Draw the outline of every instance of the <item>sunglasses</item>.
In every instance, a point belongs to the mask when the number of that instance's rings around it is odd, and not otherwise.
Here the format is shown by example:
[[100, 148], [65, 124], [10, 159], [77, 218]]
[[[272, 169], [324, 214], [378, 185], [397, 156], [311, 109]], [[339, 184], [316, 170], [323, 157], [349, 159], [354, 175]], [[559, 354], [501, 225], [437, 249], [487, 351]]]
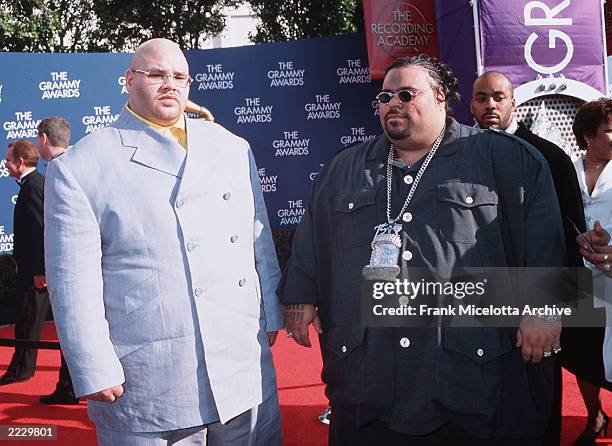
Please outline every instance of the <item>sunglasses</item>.
[[377, 95], [376, 98], [379, 103], [386, 104], [390, 102], [392, 98], [396, 96], [402, 102], [409, 102], [413, 100], [417, 96], [424, 92], [422, 91], [401, 90], [396, 93], [393, 93], [385, 91], [382, 92]]

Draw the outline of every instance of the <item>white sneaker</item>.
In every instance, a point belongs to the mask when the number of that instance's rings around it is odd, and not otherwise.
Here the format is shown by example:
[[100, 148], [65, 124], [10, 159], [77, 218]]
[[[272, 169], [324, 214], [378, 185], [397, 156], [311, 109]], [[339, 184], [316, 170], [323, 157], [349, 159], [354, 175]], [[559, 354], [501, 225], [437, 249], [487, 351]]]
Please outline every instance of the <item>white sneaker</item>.
[[318, 420], [322, 423], [328, 425], [330, 424], [331, 408], [329, 405], [318, 417]]

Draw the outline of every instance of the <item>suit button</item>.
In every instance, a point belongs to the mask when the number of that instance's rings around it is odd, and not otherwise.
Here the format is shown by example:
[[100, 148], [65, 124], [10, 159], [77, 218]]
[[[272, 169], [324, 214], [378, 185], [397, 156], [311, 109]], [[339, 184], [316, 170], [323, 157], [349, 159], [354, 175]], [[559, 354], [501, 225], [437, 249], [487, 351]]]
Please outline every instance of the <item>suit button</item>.
[[403, 214], [402, 218], [404, 222], [408, 222], [412, 221], [412, 214], [409, 212], [407, 212]]
[[477, 351], [477, 355], [480, 357], [482, 357], [484, 354], [484, 350], [481, 348], [480, 347]]
[[197, 287], [196, 289], [195, 287], [194, 293], [196, 297], [201, 297], [199, 296], [203, 295], [204, 291], [202, 288]]
[[341, 350], [344, 354], [345, 352], [346, 354], [347, 348], [344, 344], [341, 349]]
[[474, 201], [473, 197], [469, 196], [465, 198], [465, 203], [468, 204], [472, 204]]
[[402, 339], [401, 337], [400, 343], [401, 347], [406, 348], [410, 346], [410, 342], [409, 338], [405, 337], [403, 337]]
[[182, 207], [184, 203], [181, 199], [177, 199], [175, 203], [176, 208], [178, 208]]
[[404, 182], [408, 185], [412, 184], [414, 180], [412, 176], [410, 175], [406, 175], [404, 178]]
[[227, 201], [231, 198], [231, 193], [229, 192], [227, 192], [223, 194], [223, 198], [226, 202]]
[[236, 243], [238, 239], [238, 236], [236, 235], [232, 235], [230, 238], [231, 243]]
[[239, 286], [242, 287], [243, 287], [246, 281], [246, 279], [242, 278], [244, 279], [240, 279], [238, 283]]
[[402, 257], [405, 261], [410, 261], [413, 257], [413, 255], [411, 251], [407, 250], [403, 252]]
[[191, 241], [187, 243], [187, 250], [190, 252], [194, 251], [196, 248], [196, 243], [192, 241]]
[[355, 203], [351, 202], [349, 203], [348, 204], [348, 209], [351, 210], [354, 208], [354, 204]]

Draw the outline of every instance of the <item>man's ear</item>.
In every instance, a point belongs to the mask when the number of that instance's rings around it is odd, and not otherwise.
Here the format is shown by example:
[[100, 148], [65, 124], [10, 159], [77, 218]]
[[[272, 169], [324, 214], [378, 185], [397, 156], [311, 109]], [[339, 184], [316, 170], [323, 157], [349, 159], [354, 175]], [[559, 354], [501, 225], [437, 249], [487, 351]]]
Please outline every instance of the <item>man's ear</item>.
[[435, 96], [436, 100], [441, 107], [441, 109], [445, 108], [446, 96], [441, 86], [439, 86], [439, 87], [435, 89]]
[[131, 69], [127, 69], [124, 76], [125, 76], [125, 86], [128, 92], [130, 92], [131, 88], [131, 85], [135, 75], [133, 71]]

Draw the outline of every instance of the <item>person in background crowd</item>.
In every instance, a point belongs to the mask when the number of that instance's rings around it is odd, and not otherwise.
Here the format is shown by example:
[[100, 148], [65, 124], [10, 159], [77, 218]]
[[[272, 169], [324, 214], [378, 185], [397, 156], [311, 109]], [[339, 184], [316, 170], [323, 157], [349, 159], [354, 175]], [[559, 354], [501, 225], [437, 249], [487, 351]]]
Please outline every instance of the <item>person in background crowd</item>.
[[[46, 286], [43, 237], [44, 231], [43, 214], [44, 177], [37, 169], [39, 155], [34, 145], [26, 140], [19, 140], [9, 144], [6, 156], [6, 164], [10, 176], [16, 178], [20, 188], [14, 211], [14, 244], [13, 255], [16, 265], [16, 289], [18, 308], [15, 324], [15, 338], [21, 340], [40, 341], [43, 324], [49, 313], [50, 305]], [[38, 349], [17, 346], [7, 370], [0, 378], [0, 386], [30, 379], [35, 373]]]
[[[40, 157], [48, 162], [65, 153], [69, 146], [70, 132], [70, 125], [63, 117], [49, 117], [41, 121], [37, 128], [38, 134], [36, 140], [36, 147], [39, 153]], [[61, 366], [60, 364], [59, 377], [54, 392], [48, 395], [42, 396], [39, 399], [41, 403], [50, 405], [57, 404], [79, 404], [79, 399], [75, 397], [71, 379], [67, 365], [63, 354], [60, 349]]]
[[283, 323], [281, 307], [275, 292], [280, 275], [256, 165], [248, 143], [216, 124], [189, 120], [184, 113], [191, 82], [188, 64], [178, 45], [166, 39], [151, 39], [137, 48], [125, 75], [129, 99], [116, 122], [83, 138], [67, 153], [48, 164], [45, 209], [45, 251], [50, 294], [59, 336], [77, 395], [88, 399], [88, 412], [95, 424], [100, 445], [127, 445], [206, 444], [212, 446], [282, 445], [282, 436], [274, 367], [270, 347]]
[[[476, 79], [473, 85], [470, 109], [479, 128], [487, 129], [492, 128], [502, 130], [526, 141], [541, 153], [546, 160], [550, 168], [563, 220], [566, 253], [569, 267], [583, 266], [582, 258], [579, 252], [579, 247], [574, 241], [576, 235], [572, 223], [574, 222], [582, 233], [586, 230], [582, 199], [579, 185], [571, 159], [563, 150], [553, 143], [532, 133], [523, 122], [518, 122], [514, 115], [516, 104], [512, 82], [505, 74], [494, 71], [484, 73]], [[544, 439], [543, 445], [557, 446], [560, 442], [562, 411], [562, 375], [561, 366], [563, 362], [578, 363], [584, 360], [581, 349], [568, 348], [572, 344], [567, 333], [580, 337], [581, 331], [565, 328], [562, 333], [563, 352], [555, 358], [555, 400], [549, 428]]]
[[[467, 267], [506, 266], [513, 267], [564, 266], [563, 228], [550, 171], [543, 157], [520, 139], [501, 132], [479, 130], [461, 125], [449, 116], [448, 98], [458, 98], [458, 82], [448, 67], [425, 55], [395, 60], [386, 70], [382, 92], [377, 96], [383, 135], [342, 150], [328, 162], [315, 179], [305, 214], [295, 233], [292, 255], [279, 286], [288, 334], [301, 346], [309, 347], [308, 325], [312, 323], [320, 335], [323, 360], [323, 378], [332, 409], [329, 445], [536, 445], [547, 427], [552, 403], [553, 351], [560, 351], [559, 338], [562, 323], [557, 319], [523, 316], [519, 328], [363, 327], [360, 300], [362, 271], [396, 272], [406, 279], [413, 267], [441, 272]], [[371, 252], [373, 243], [386, 244], [383, 259]]]
[[[598, 233], [602, 234], [602, 230], [612, 230], [612, 145], [612, 99], [602, 98], [583, 105], [576, 114], [572, 129], [579, 147], [586, 151], [586, 155], [579, 158], [574, 163], [583, 197], [587, 228], [592, 232], [596, 227]], [[579, 342], [580, 348], [585, 352], [590, 352], [592, 357], [585, 372], [577, 375], [579, 388], [588, 412], [587, 427], [574, 444], [578, 446], [595, 444], [595, 438], [606, 435], [610, 417], [602, 409], [600, 395], [601, 387], [612, 390], [610, 379], [612, 371], [612, 283], [594, 264], [586, 263], [593, 270], [593, 293], [595, 297], [595, 306], [601, 314], [601, 326], [582, 331], [592, 334], [588, 336], [581, 336]], [[601, 264], [604, 273], [611, 268], [607, 258]]]

